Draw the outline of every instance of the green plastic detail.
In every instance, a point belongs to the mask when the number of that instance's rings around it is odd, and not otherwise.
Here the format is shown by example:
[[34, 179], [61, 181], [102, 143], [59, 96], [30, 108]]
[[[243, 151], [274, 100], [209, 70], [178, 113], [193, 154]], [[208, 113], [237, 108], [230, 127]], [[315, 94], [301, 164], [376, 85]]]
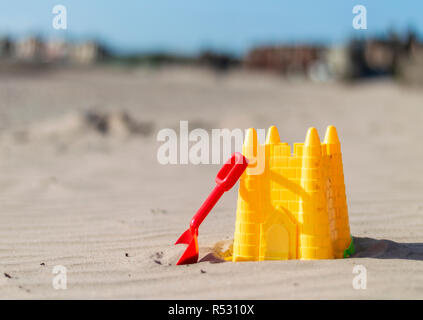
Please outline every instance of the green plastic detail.
[[349, 246], [344, 252], [343, 257], [346, 258], [350, 257], [351, 255], [355, 253], [355, 248], [353, 238], [351, 235], [351, 241]]

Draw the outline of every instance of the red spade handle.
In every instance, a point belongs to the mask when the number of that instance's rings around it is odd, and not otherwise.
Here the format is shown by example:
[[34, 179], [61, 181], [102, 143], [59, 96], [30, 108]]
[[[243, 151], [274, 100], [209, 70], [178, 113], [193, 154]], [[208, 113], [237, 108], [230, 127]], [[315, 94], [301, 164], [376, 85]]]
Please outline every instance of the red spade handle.
[[222, 167], [219, 171], [217, 175], [215, 180], [217, 184], [213, 190], [193, 217], [190, 224], [190, 229], [195, 232], [196, 236], [198, 233], [198, 229], [201, 224], [205, 218], [210, 212], [217, 202], [221, 197], [223, 193], [231, 189], [235, 184], [247, 167], [248, 165], [248, 161], [241, 153], [235, 152], [231, 157]]

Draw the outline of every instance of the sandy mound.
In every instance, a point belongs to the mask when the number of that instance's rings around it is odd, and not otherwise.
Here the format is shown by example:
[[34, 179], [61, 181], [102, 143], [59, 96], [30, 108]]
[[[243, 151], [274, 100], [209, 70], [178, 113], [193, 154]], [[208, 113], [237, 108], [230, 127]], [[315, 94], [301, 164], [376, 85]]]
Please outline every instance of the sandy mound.
[[26, 128], [14, 131], [7, 137], [14, 142], [23, 143], [34, 141], [46, 140], [61, 141], [70, 141], [88, 135], [99, 135], [107, 137], [112, 137], [125, 138], [136, 135], [141, 136], [147, 136], [152, 133], [154, 126], [152, 122], [137, 120], [125, 111], [101, 112], [93, 110], [81, 113], [69, 113], [59, 118], [51, 119], [33, 125]]

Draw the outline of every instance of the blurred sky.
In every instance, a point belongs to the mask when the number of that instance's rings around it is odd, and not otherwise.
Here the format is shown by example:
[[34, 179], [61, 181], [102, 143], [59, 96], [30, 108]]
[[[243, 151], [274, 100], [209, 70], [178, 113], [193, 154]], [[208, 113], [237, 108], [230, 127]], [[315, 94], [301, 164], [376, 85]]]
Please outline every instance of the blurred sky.
[[[19, 37], [34, 33], [49, 37], [61, 37], [69, 39], [98, 38], [123, 54], [140, 50], [144, 51], [165, 50], [187, 54], [193, 54], [207, 48], [241, 54], [256, 44], [286, 42], [313, 42], [339, 44], [354, 36], [378, 35], [390, 29], [404, 32], [410, 27], [418, 31], [423, 31], [423, 0], [400, 0], [320, 0], [316, 1], [308, 0], [207, 0], [128, 0], [124, 1], [110, 0], [44, 0], [40, 1], [28, 0], [0, 0], [0, 34], [10, 34], [15, 37]], [[52, 27], [52, 7], [57, 4], [64, 4], [67, 8], [67, 16], [68, 30], [55, 31]], [[366, 5], [368, 30], [357, 31], [352, 28], [352, 7], [357, 4]]]

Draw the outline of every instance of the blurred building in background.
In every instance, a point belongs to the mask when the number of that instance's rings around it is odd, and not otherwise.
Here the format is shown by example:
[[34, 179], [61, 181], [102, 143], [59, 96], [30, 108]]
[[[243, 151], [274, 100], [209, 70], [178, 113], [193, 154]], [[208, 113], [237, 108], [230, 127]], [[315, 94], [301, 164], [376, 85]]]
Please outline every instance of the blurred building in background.
[[233, 55], [209, 50], [202, 52], [197, 56], [182, 56], [169, 52], [137, 53], [126, 56], [112, 54], [104, 45], [96, 41], [89, 41], [77, 43], [60, 40], [44, 40], [38, 37], [30, 37], [16, 41], [6, 37], [0, 38], [0, 65], [4, 65], [3, 61], [12, 62], [17, 65], [53, 65], [86, 66], [108, 61], [109, 62], [131, 66], [143, 66], [154, 67], [171, 65], [191, 65], [211, 68], [217, 71], [227, 71], [231, 69], [241, 67], [247, 70], [256, 70], [275, 73], [289, 78], [293, 77], [308, 79], [319, 82], [344, 79], [360, 79], [369, 77], [382, 76], [393, 77], [412, 84], [417, 83], [423, 83], [423, 45], [414, 33], [410, 32], [403, 37], [391, 32], [388, 38], [353, 39], [343, 46], [297, 45], [280, 45], [255, 47], [240, 58]]
[[423, 83], [423, 44], [419, 42], [417, 36], [411, 32], [402, 38], [393, 33], [387, 38], [352, 39], [347, 45], [334, 47], [312, 46], [269, 46], [257, 47], [248, 52], [244, 59], [243, 64], [246, 69], [269, 71], [289, 77], [296, 76], [303, 76], [315, 81], [325, 81], [337, 79], [359, 79], [378, 76], [394, 77], [412, 83]]
[[322, 52], [324, 48], [312, 46], [277, 46], [273, 47], [256, 47], [247, 54], [244, 60], [244, 66], [248, 69], [264, 70], [277, 72], [281, 74], [287, 75], [302, 74], [306, 75], [313, 64], [317, 62], [321, 57]]
[[90, 41], [82, 43], [76, 44], [69, 48], [69, 54], [70, 62], [77, 64], [86, 65], [93, 64], [104, 60], [108, 55], [108, 51], [105, 47], [98, 43], [94, 41]]
[[71, 45], [65, 41], [61, 40], [50, 40], [45, 43], [45, 45], [44, 60], [49, 63], [64, 63], [69, 59], [70, 53], [69, 53]]
[[402, 38], [397, 35], [392, 33], [388, 39], [383, 39], [373, 38], [366, 40], [355, 40], [351, 41], [348, 47], [348, 58], [350, 62], [350, 67], [346, 75], [348, 78], [359, 78], [375, 76], [390, 76], [411, 82], [422, 82], [423, 78], [422, 69], [423, 66], [421, 62], [423, 58], [422, 45], [417, 39], [416, 35], [410, 32], [406, 36]]
[[0, 39], [0, 59], [6, 59], [11, 60], [18, 64], [20, 63], [31, 64], [59, 64], [82, 65], [88, 65], [97, 63], [105, 60], [109, 55], [108, 50], [102, 45], [95, 41], [89, 41], [82, 43], [73, 43], [62, 40], [44, 40], [38, 37], [30, 37], [14, 41], [7, 37], [4, 37]]
[[44, 42], [40, 38], [36, 37], [31, 37], [15, 42], [13, 46], [13, 57], [18, 60], [26, 62], [31, 62], [38, 63], [43, 61], [45, 56], [45, 49]]

